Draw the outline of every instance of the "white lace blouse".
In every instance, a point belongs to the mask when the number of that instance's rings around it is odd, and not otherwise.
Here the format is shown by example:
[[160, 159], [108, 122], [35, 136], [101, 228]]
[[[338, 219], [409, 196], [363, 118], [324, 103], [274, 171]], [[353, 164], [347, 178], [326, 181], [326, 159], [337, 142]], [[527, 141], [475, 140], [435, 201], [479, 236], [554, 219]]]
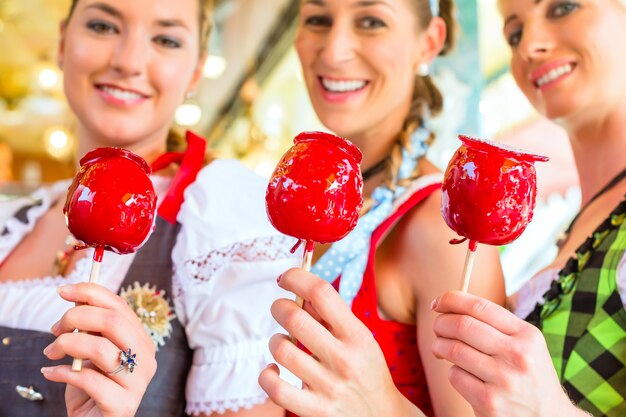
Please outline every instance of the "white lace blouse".
[[[177, 218], [181, 227], [172, 255], [174, 265], [172, 298], [177, 317], [185, 327], [190, 346], [194, 351], [193, 363], [186, 385], [187, 414], [222, 412], [263, 403], [267, 398], [257, 383], [258, 374], [272, 359], [268, 349], [269, 336], [281, 330], [269, 313], [271, 302], [280, 297], [294, 298], [276, 285], [276, 278], [287, 269], [299, 264], [299, 257], [288, 252], [296, 241], [277, 233], [267, 219], [264, 204], [265, 180], [235, 161], [218, 160], [205, 167], [185, 192], [185, 199]], [[13, 282], [0, 283], [0, 326], [46, 331], [73, 305], [59, 298], [56, 289], [61, 284], [81, 282], [88, 280], [93, 248], [78, 263], [68, 277], [51, 276]], [[69, 181], [63, 181], [38, 190], [29, 197], [0, 203], [0, 224], [4, 224], [7, 232], [0, 237], [0, 262], [5, 259], [53, 203], [66, 195]], [[120, 255], [105, 251], [98, 283], [117, 293], [135, 255]], [[158, 197], [164, 196], [171, 180], [155, 174], [152, 178]], [[26, 223], [12, 217], [17, 210], [36, 201], [42, 202], [28, 210]]]

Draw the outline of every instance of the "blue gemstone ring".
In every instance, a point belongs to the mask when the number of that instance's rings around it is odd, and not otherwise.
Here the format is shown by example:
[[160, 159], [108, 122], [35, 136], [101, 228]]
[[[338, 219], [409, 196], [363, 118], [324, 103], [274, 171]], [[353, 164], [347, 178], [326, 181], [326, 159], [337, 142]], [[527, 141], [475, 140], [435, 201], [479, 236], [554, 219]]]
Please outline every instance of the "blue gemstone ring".
[[120, 351], [119, 357], [120, 361], [120, 365], [113, 371], [108, 374], [116, 374], [120, 372], [126, 368], [131, 374], [133, 372], [135, 367], [139, 365], [136, 359], [137, 354], [132, 354], [130, 347], [127, 351], [123, 351], [125, 350]]

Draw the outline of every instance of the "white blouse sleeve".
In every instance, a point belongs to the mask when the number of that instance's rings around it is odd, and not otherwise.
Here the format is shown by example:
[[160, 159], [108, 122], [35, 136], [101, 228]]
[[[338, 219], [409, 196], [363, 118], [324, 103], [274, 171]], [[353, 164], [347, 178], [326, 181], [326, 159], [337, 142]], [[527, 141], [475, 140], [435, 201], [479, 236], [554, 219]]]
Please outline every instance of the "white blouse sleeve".
[[283, 331], [270, 315], [270, 307], [275, 298], [294, 298], [276, 285], [276, 278], [287, 269], [298, 265], [298, 256], [289, 252], [296, 240], [277, 233], [267, 219], [264, 196], [267, 182], [237, 162], [220, 160], [212, 163], [200, 172], [195, 183], [189, 186], [185, 193], [185, 201], [178, 216], [181, 228], [173, 254], [175, 269], [173, 296], [177, 316], [185, 327], [190, 346], [194, 351], [193, 363], [186, 385], [187, 413], [191, 414], [233, 411], [265, 402], [267, 397], [258, 385], [257, 378], [262, 369], [273, 360], [268, 348], [269, 338], [275, 333]]

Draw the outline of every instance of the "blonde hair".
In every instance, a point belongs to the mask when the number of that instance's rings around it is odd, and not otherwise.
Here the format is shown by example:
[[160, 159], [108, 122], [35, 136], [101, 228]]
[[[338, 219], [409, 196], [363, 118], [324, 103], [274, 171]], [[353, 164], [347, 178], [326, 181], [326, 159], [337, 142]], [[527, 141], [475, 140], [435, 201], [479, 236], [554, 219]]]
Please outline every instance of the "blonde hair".
[[[387, 166], [387, 178], [384, 184], [393, 190], [398, 185], [405, 185], [412, 181], [419, 176], [419, 169], [417, 165], [410, 177], [398, 182], [399, 169], [402, 161], [402, 150], [410, 147], [410, 135], [414, 130], [423, 125], [426, 117], [439, 114], [443, 108], [443, 96], [429, 75], [425, 76], [416, 75], [414, 85], [410, 109], [404, 121], [402, 129], [397, 136], [389, 156]], [[445, 21], [447, 28], [447, 35], [440, 55], [445, 55], [453, 48], [455, 41], [456, 22], [454, 17], [455, 9], [453, 0], [439, 0], [439, 16]], [[421, 30], [427, 28], [433, 18], [429, 0], [410, 0], [415, 13], [418, 18], [418, 23]], [[432, 131], [428, 140], [429, 145], [436, 138]]]

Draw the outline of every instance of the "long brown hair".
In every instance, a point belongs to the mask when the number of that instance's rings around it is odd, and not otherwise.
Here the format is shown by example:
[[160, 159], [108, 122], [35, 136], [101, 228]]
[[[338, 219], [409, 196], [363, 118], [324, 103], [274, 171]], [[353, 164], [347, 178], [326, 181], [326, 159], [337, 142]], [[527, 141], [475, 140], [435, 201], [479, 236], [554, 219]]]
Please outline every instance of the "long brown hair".
[[[424, 124], [425, 116], [439, 114], [443, 108], [443, 96], [429, 75], [424, 76], [416, 75], [410, 109], [404, 121], [402, 130], [396, 137], [395, 142], [390, 154], [387, 166], [387, 179], [384, 183], [393, 190], [396, 185], [405, 185], [419, 176], [419, 169], [417, 165], [411, 176], [398, 183], [397, 178], [402, 159], [402, 149], [410, 147], [410, 135], [415, 129]], [[455, 9], [453, 0], [434, 0], [439, 2], [439, 16], [446, 22], [447, 30], [445, 42], [439, 55], [445, 55], [453, 48], [456, 38], [456, 22], [454, 17]], [[414, 9], [421, 30], [427, 28], [433, 18], [429, 0], [410, 0]], [[429, 143], [434, 140], [435, 136], [431, 131]]]

